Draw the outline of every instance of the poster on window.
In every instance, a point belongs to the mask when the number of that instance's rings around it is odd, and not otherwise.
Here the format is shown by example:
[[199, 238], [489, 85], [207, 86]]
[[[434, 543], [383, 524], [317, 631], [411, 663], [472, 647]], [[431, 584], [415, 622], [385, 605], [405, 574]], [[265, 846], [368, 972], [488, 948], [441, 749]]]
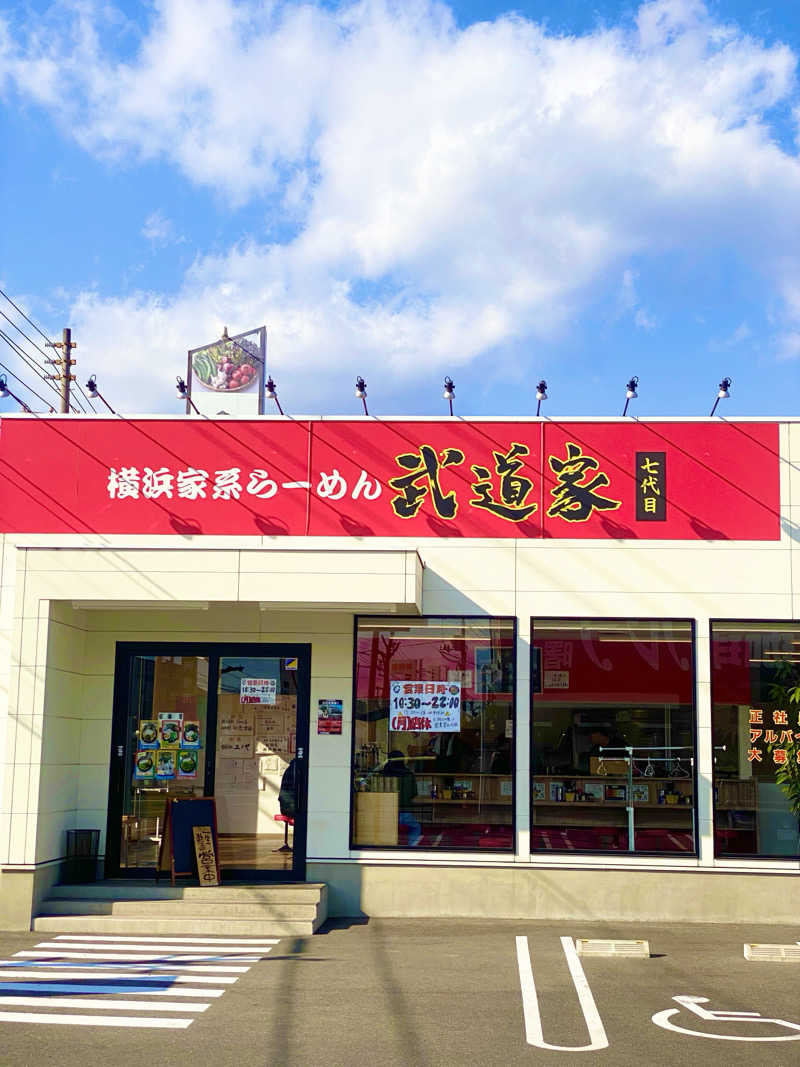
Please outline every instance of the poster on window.
[[218, 756], [223, 759], [246, 758], [252, 757], [254, 753], [254, 739], [252, 734], [239, 734], [228, 733], [219, 735], [218, 746]]
[[182, 748], [200, 748], [201, 744], [201, 733], [199, 720], [184, 720], [183, 727]]
[[154, 777], [156, 772], [156, 752], [146, 750], [137, 753], [134, 759], [134, 777], [137, 779], [149, 779]]
[[157, 753], [156, 776], [157, 779], [167, 780], [175, 778], [176, 754], [176, 750], [162, 750]]
[[393, 681], [390, 687], [390, 729], [395, 732], [458, 732], [461, 728], [461, 683], [450, 682]]
[[160, 738], [162, 746], [174, 746], [179, 743], [183, 720], [183, 714], [175, 712], [159, 712], [158, 717]]
[[198, 752], [194, 750], [180, 749], [177, 756], [177, 772], [179, 778], [196, 778], [198, 771]]
[[254, 714], [252, 710], [247, 708], [240, 708], [234, 704], [230, 704], [224, 709], [220, 709], [218, 724], [218, 733], [220, 737], [229, 734], [253, 735], [254, 727]]
[[143, 750], [148, 749], [157, 749], [159, 746], [159, 735], [158, 722], [155, 720], [141, 720], [139, 725], [138, 748]]
[[240, 704], [275, 705], [277, 694], [277, 678], [242, 678], [240, 685]]

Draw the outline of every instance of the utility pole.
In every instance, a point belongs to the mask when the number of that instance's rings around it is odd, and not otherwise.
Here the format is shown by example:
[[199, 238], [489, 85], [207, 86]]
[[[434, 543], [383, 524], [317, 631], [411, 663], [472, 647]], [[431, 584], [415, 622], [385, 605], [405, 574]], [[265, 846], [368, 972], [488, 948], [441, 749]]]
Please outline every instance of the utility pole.
[[63, 367], [63, 371], [58, 374], [49, 374], [46, 378], [61, 381], [61, 413], [68, 413], [70, 409], [70, 392], [71, 382], [75, 380], [75, 375], [71, 374], [71, 368], [76, 364], [77, 360], [72, 360], [70, 354], [72, 349], [76, 347], [76, 343], [71, 341], [71, 328], [64, 328], [62, 332], [62, 342], [46, 342], [46, 346], [61, 349], [61, 359], [50, 359], [46, 362]]

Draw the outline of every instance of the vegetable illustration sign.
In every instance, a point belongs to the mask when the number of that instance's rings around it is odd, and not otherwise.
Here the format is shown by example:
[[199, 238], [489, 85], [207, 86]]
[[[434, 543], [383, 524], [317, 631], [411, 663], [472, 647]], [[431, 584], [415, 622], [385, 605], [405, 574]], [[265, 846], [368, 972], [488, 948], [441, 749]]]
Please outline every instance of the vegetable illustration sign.
[[219, 414], [221, 410], [230, 415], [250, 416], [264, 413], [264, 392], [266, 349], [266, 327], [261, 327], [245, 333], [229, 336], [225, 332], [220, 340], [189, 351], [187, 381], [192, 401], [201, 413], [211, 416]]

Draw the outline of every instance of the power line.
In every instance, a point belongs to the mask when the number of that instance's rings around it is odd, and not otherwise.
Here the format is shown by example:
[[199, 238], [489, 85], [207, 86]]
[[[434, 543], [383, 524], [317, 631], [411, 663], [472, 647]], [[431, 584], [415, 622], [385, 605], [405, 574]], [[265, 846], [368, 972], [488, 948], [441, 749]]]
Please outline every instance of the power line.
[[0, 315], [38, 351], [47, 359], [47, 355], [42, 348], [38, 345], [8, 316], [4, 312], [0, 311]]
[[[8, 302], [44, 339], [46, 343], [52, 347], [53, 343], [47, 336], [1, 288], [0, 293]], [[24, 332], [18, 325], [0, 310], [0, 314], [48, 360], [47, 354], [34, 342]], [[76, 381], [77, 386], [84, 400], [92, 412], [96, 414], [96, 410], [87, 396], [79, 381]], [[85, 410], [82, 405], [78, 405], [78, 409], [83, 412]]]
[[47, 336], [14, 302], [1, 288], [0, 293], [15, 309], [43, 338], [46, 342], [50, 340]]
[[53, 405], [42, 397], [33, 389], [13, 372], [4, 363], [0, 362], [0, 366], [13, 378], [17, 381], [29, 392], [44, 404], [44, 405], [52, 410]]
[[[57, 388], [39, 369], [31, 360], [27, 353], [12, 339], [2, 330], [0, 330], [0, 339], [4, 340], [14, 353], [19, 356], [34, 373], [45, 382], [45, 383], [58, 397], [60, 394]], [[42, 401], [45, 403], [52, 405], [49, 401]], [[75, 401], [77, 410], [81, 410]], [[31, 388], [30, 392], [35, 392]]]

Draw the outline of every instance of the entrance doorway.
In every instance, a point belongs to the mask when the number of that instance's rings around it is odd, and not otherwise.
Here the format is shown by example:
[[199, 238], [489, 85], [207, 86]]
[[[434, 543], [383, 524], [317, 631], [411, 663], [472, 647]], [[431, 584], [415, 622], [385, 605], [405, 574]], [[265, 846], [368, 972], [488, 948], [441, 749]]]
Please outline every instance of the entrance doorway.
[[106, 877], [154, 877], [163, 835], [167, 801], [177, 797], [215, 796], [222, 880], [305, 880], [307, 767], [309, 723], [310, 645], [279, 644], [117, 644], [106, 856]]

